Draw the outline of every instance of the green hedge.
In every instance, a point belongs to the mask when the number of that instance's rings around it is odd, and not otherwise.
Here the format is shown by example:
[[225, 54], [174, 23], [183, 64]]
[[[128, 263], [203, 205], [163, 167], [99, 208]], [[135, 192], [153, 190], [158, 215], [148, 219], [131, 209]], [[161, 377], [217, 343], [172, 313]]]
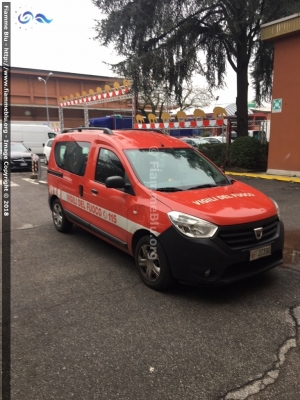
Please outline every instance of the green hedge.
[[228, 165], [232, 167], [237, 167], [246, 169], [257, 170], [267, 170], [268, 148], [268, 143], [264, 144], [260, 143], [260, 141], [252, 137], [247, 136], [245, 137], [239, 137], [231, 144], [230, 149], [228, 161]]
[[256, 138], [250, 137], [239, 137], [227, 147], [227, 143], [213, 144], [205, 144], [199, 145], [199, 150], [218, 166], [221, 167], [233, 169], [240, 169], [258, 171], [264, 171], [267, 169], [268, 153], [268, 142], [263, 144], [259, 142]]
[[226, 143], [219, 143], [221, 144], [215, 143], [211, 143], [207, 144], [202, 144], [198, 146], [200, 152], [202, 153], [212, 161], [219, 167], [223, 167], [224, 164], [226, 159], [226, 155], [227, 147]]

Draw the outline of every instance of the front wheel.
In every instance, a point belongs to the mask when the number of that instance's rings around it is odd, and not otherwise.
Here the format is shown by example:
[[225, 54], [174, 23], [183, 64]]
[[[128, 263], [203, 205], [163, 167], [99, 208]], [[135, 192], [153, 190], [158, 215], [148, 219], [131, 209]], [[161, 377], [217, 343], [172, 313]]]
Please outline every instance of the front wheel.
[[52, 215], [55, 228], [60, 232], [67, 232], [71, 229], [73, 224], [66, 218], [64, 211], [59, 200], [55, 199], [52, 204]]
[[175, 281], [166, 255], [163, 248], [154, 236], [144, 236], [139, 241], [136, 247], [135, 254], [135, 261], [142, 280], [147, 286], [158, 291], [167, 289], [173, 285]]

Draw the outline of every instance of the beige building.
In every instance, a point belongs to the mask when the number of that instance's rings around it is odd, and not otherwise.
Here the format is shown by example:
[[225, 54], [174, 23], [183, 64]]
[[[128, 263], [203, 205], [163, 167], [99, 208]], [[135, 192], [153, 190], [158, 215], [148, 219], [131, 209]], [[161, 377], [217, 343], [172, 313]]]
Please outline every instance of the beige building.
[[300, 108], [300, 14], [296, 14], [286, 18], [284, 18], [261, 26], [261, 33], [262, 39], [274, 42], [274, 71], [272, 97], [272, 108], [270, 134], [270, 141], [268, 163], [268, 173], [273, 174], [292, 176], [300, 176], [300, 120], [299, 116]]
[[[83, 95], [91, 91], [95, 91], [100, 88], [104, 89], [105, 85], [113, 86], [116, 81], [122, 86], [122, 80], [115, 78], [100, 76], [78, 74], [55, 71], [47, 78], [49, 71], [10, 67], [10, 99], [11, 111], [10, 118], [11, 122], [47, 123], [47, 107], [49, 116], [50, 126], [54, 128], [59, 128], [59, 104], [63, 99], [78, 95]], [[97, 104], [87, 104], [89, 118], [96, 118], [116, 114], [132, 116], [132, 103], [131, 99], [123, 100], [116, 99], [116, 101]], [[84, 125], [85, 112], [84, 114], [85, 105], [80, 105], [63, 107], [64, 127], [75, 127]], [[2, 86], [1, 84], [0, 100], [1, 105], [3, 101]], [[46, 85], [39, 77], [47, 81]]]

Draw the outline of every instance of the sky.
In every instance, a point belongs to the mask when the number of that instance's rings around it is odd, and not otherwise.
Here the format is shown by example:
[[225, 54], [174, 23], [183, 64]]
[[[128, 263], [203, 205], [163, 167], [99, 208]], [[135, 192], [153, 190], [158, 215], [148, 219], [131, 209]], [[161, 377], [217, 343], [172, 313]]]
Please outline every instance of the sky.
[[[47, 71], [58, 71], [85, 74], [86, 75], [115, 76], [104, 62], [115, 63], [121, 60], [112, 48], [107, 48], [100, 46], [99, 42], [93, 39], [96, 35], [94, 28], [96, 24], [94, 20], [100, 20], [102, 16], [99, 8], [95, 7], [91, 0], [64, 1], [60, 0], [11, 0], [11, 67], [41, 69]], [[235, 102], [236, 96], [236, 75], [229, 65], [226, 80], [227, 86], [226, 90], [217, 90], [213, 92], [214, 96], [219, 98], [214, 105], [227, 105]], [[205, 88], [207, 86], [205, 80], [199, 76], [195, 80], [195, 85]], [[253, 91], [249, 89], [249, 102], [253, 99]]]

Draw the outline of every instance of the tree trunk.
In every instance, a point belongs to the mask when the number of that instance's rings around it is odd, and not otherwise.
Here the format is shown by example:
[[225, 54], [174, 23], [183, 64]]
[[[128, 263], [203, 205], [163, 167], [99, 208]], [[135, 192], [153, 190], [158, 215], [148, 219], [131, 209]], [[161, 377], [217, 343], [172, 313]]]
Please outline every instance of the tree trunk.
[[237, 96], [236, 100], [237, 112], [237, 137], [244, 136], [248, 136], [248, 72], [248, 66], [247, 43], [246, 32], [242, 32], [240, 36], [238, 45], [237, 46]]
[[148, 118], [148, 114], [145, 109], [144, 107], [137, 106], [139, 107], [137, 109], [138, 111], [143, 117]]

